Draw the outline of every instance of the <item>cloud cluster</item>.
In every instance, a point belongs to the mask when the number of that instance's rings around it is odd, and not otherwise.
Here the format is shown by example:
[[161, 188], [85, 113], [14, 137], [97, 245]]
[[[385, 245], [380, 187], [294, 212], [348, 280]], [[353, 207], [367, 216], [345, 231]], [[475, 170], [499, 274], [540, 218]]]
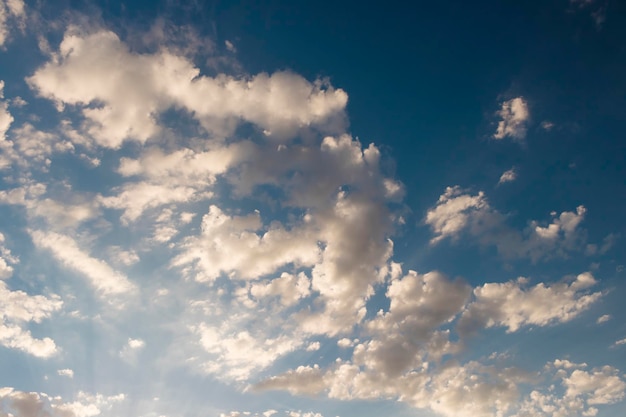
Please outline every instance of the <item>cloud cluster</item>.
[[557, 322], [565, 322], [573, 319], [588, 308], [602, 296], [602, 292], [587, 293], [587, 289], [596, 284], [596, 280], [590, 273], [586, 272], [578, 275], [571, 283], [561, 282], [548, 286], [544, 283], [540, 283], [526, 290], [528, 280], [524, 278], [504, 283], [487, 283], [473, 290], [475, 300], [471, 303], [461, 317], [459, 325], [462, 332], [471, 331], [477, 327], [481, 328], [499, 326], [506, 327], [508, 332], [514, 332], [525, 326], [535, 325], [542, 326]]
[[[533, 376], [519, 369], [486, 364], [480, 361], [458, 362], [454, 360], [442, 360], [446, 356], [456, 357], [463, 349], [464, 342], [477, 330], [497, 326], [506, 327], [509, 333], [519, 331], [522, 326], [544, 326], [572, 320], [600, 298], [601, 292], [589, 293], [588, 289], [597, 282], [589, 273], [580, 274], [575, 279], [546, 286], [543, 282], [526, 290], [527, 280], [522, 278], [504, 283], [488, 283], [473, 289], [461, 280], [451, 280], [436, 271], [422, 275], [411, 270], [407, 275], [394, 277], [386, 292], [390, 302], [388, 311], [382, 311], [363, 325], [363, 333], [355, 343], [343, 338], [340, 344], [345, 348], [352, 348], [352, 357], [348, 360], [339, 360], [324, 369], [317, 365], [299, 367], [261, 381], [254, 386], [258, 390], [285, 390], [298, 395], [317, 395], [324, 392], [328, 397], [346, 400], [355, 399], [395, 398], [419, 408], [427, 408], [445, 416], [499, 416], [516, 411], [525, 386], [531, 382]], [[623, 381], [611, 367], [609, 381], [613, 387], [604, 403], [615, 402], [624, 392]], [[571, 395], [592, 406], [596, 400], [579, 398], [589, 396], [589, 386]], [[456, 343], [451, 336], [456, 327], [459, 339]], [[567, 385], [571, 383], [569, 379], [562, 382]]]
[[45, 393], [29, 392], [25, 392], [17, 390], [11, 387], [0, 388], [0, 411], [2, 415], [18, 417], [37, 417], [41, 416], [58, 417], [92, 417], [100, 415], [103, 411], [111, 409], [116, 404], [125, 400], [125, 395], [121, 394], [112, 396], [105, 396], [101, 394], [93, 395], [80, 391], [73, 402], [65, 402], [61, 397], [55, 396], [51, 396]]
[[439, 198], [435, 206], [428, 210], [425, 220], [435, 235], [431, 240], [431, 244], [437, 244], [446, 238], [456, 242], [464, 236], [473, 238], [480, 244], [486, 246], [495, 246], [500, 254], [508, 258], [528, 258], [535, 262], [557, 256], [564, 257], [571, 253], [582, 252], [586, 249], [586, 233], [580, 226], [586, 213], [585, 206], [578, 206], [575, 211], [565, 211], [559, 214], [552, 212], [552, 219], [549, 223], [532, 220], [527, 223], [527, 227], [520, 231], [507, 225], [507, 216], [492, 208], [483, 191], [474, 194], [457, 186], [447, 188]]
[[7, 282], [3, 281], [12, 275], [14, 269], [11, 265], [19, 262], [3, 244], [5, 239], [4, 235], [0, 233], [0, 328], [0, 345], [8, 348], [20, 350], [36, 357], [45, 358], [55, 355], [58, 351], [56, 344], [51, 338], [47, 337], [40, 339], [33, 337], [28, 327], [28, 323], [39, 323], [43, 320], [50, 318], [52, 314], [61, 309], [63, 302], [59, 296], [54, 294], [48, 296], [40, 295], [30, 295], [20, 290], [11, 290]]
[[[562, 360], [547, 365], [544, 373], [562, 386], [562, 396], [551, 390], [527, 389], [539, 376], [483, 358], [468, 358], [464, 349], [474, 333], [487, 329], [509, 334], [574, 320], [601, 298], [596, 278], [587, 272], [555, 282], [531, 284], [526, 278], [473, 285], [437, 271], [422, 273], [404, 269], [393, 257], [395, 228], [402, 223], [404, 186], [387, 173], [378, 146], [364, 143], [347, 132], [346, 93], [322, 79], [310, 81], [290, 71], [252, 75], [205, 75], [188, 56], [166, 42], [148, 53], [129, 46], [110, 30], [69, 28], [57, 50], [26, 80], [35, 93], [55, 104], [61, 122], [46, 131], [34, 121], [15, 123], [7, 102], [0, 96], [0, 169], [14, 177], [0, 193], [1, 204], [24, 209], [25, 230], [38, 252], [55, 260], [61, 267], [79, 275], [100, 298], [110, 301], [143, 288], [154, 297], [132, 311], [156, 312], [174, 341], [164, 348], [182, 365], [225, 382], [258, 390], [279, 389], [295, 394], [320, 395], [336, 399], [393, 399], [446, 416], [474, 417], [594, 414], [595, 406], [622, 400], [626, 386], [617, 369], [609, 367], [591, 369]], [[432, 246], [469, 237], [483, 246], [494, 246], [502, 256], [536, 262], [583, 252], [602, 252], [611, 244], [588, 245], [582, 225], [586, 207], [551, 214], [549, 221], [529, 221], [522, 231], [509, 226], [508, 215], [491, 206], [484, 192], [473, 193], [456, 186], [447, 188], [423, 220], [432, 230]], [[45, 320], [65, 306], [57, 295], [29, 295], [0, 280], [0, 344], [46, 358], [58, 352], [53, 340], [33, 338], [27, 325]], [[7, 388], [0, 390], [0, 412], [18, 417], [42, 416], [93, 417], [125, 398], [79, 393], [75, 401]], [[495, 139], [523, 140], [530, 117], [527, 102], [520, 97], [502, 103]], [[134, 365], [158, 347], [149, 339], [150, 329], [144, 329], [147, 336], [118, 338], [112, 356]], [[55, 160], [61, 156], [92, 175], [89, 191], [82, 180], [55, 172]], [[0, 236], [0, 279], [9, 279], [18, 263]], [[281, 415], [275, 409], [260, 413], [231, 411], [223, 417]], [[288, 417], [322, 417], [318, 412], [284, 411]], [[499, 184], [514, 181], [518, 172], [513, 168], [502, 174]], [[384, 299], [377, 312], [370, 307], [374, 294]], [[73, 378], [73, 369], [58, 369], [57, 376]], [[300, 355], [310, 358], [304, 363], [282, 362]], [[171, 128], [172, 112], [186, 126]], [[150, 262], [163, 266], [156, 272]], [[234, 54], [234, 43], [225, 45]]]

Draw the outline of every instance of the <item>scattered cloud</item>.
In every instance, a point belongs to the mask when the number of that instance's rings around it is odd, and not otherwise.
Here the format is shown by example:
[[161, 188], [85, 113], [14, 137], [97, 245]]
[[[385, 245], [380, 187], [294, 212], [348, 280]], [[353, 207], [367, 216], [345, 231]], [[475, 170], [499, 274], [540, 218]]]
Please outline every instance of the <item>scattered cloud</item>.
[[61, 417], [92, 417], [100, 415], [102, 411], [109, 410], [117, 404], [125, 400], [125, 395], [121, 394], [112, 396], [106, 396], [99, 394], [93, 395], [80, 391], [72, 402], [64, 402], [62, 398], [57, 396], [53, 396], [43, 393], [19, 391], [11, 387], [0, 388], [0, 411], [4, 415], [18, 417], [33, 417], [38, 416]]
[[52, 232], [46, 232], [33, 229], [30, 233], [35, 245], [39, 247], [50, 251], [57, 260], [64, 266], [78, 272], [86, 277], [91, 285], [101, 294], [105, 296], [128, 293], [134, 289], [134, 285], [129, 281], [127, 277], [111, 268], [108, 264], [101, 260], [92, 257], [80, 248], [78, 244], [75, 240], [68, 236]]
[[619, 340], [614, 343], [614, 346], [617, 346], [626, 345], [626, 338]]
[[47, 358], [55, 355], [58, 351], [56, 344], [49, 336], [42, 339], [34, 338], [27, 327], [27, 323], [39, 323], [43, 320], [50, 318], [53, 313], [61, 309], [63, 303], [59, 296], [55, 295], [46, 296], [40, 295], [30, 295], [20, 290], [12, 291], [4, 281], [0, 281], [0, 311], [2, 319], [0, 323], [0, 344], [8, 348], [20, 350], [36, 357]]
[[570, 253], [585, 252], [586, 234], [580, 225], [586, 215], [586, 207], [578, 206], [575, 211], [565, 211], [558, 215], [554, 212], [550, 223], [532, 220], [527, 223], [527, 227], [521, 231], [511, 228], [507, 223], [507, 216], [492, 208], [484, 193], [480, 191], [475, 195], [457, 186], [447, 188], [439, 198], [435, 206], [427, 211], [425, 223], [430, 226], [435, 236], [430, 240], [433, 246], [446, 239], [456, 242], [464, 236], [476, 239], [480, 245], [495, 246], [500, 254], [506, 258], [530, 258], [533, 262], [557, 256], [565, 257]]
[[74, 377], [74, 371], [71, 369], [61, 369], [57, 371], [57, 374], [60, 376], [64, 376], [70, 378], [70, 379]]
[[500, 110], [496, 113], [502, 120], [498, 122], [498, 126], [493, 138], [500, 140], [509, 137], [515, 140], [522, 140], [526, 137], [527, 129], [527, 125], [530, 118], [530, 114], [526, 100], [522, 97], [518, 97], [503, 102]]
[[501, 184], [514, 181], [517, 179], [517, 172], [515, 168], [511, 168], [511, 169], [504, 172], [500, 177], [498, 184]]
[[606, 314], [599, 317], [596, 322], [598, 324], [604, 323], [608, 321], [612, 318], [611, 315]]
[[598, 283], [590, 273], [586, 272], [578, 275], [571, 283], [565, 282], [555, 283], [550, 286], [540, 283], [527, 289], [528, 279], [522, 278], [504, 283], [488, 283], [473, 290], [475, 300], [471, 303], [461, 317], [459, 324], [460, 331], [463, 333], [480, 328], [499, 326], [507, 327], [507, 332], [517, 332], [521, 327], [533, 325], [542, 326], [570, 321], [586, 310], [602, 296], [602, 292], [588, 293], [588, 289]]

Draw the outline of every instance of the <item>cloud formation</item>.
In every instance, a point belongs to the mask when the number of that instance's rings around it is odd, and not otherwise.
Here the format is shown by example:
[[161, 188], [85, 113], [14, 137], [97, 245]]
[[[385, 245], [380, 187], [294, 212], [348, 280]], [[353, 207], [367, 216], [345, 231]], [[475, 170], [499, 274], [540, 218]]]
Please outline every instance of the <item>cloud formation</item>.
[[526, 136], [527, 130], [527, 126], [530, 116], [527, 101], [522, 97], [517, 97], [503, 102], [500, 110], [496, 113], [501, 119], [498, 123], [497, 129], [493, 136], [494, 139], [500, 140], [508, 137], [514, 140], [523, 140]]
[[425, 222], [430, 227], [434, 235], [430, 244], [435, 245], [446, 239], [457, 242], [464, 237], [468, 237], [485, 246], [495, 246], [500, 254], [507, 258], [528, 258], [535, 262], [557, 256], [564, 257], [571, 253], [586, 251], [586, 233], [580, 226], [587, 211], [584, 206], [578, 206], [575, 211], [565, 211], [559, 214], [552, 212], [551, 222], [542, 222], [535, 220], [528, 221], [525, 230], [516, 230], [508, 225], [506, 215], [491, 207], [484, 192], [479, 191], [476, 195], [457, 186], [447, 187], [434, 206], [427, 211]]

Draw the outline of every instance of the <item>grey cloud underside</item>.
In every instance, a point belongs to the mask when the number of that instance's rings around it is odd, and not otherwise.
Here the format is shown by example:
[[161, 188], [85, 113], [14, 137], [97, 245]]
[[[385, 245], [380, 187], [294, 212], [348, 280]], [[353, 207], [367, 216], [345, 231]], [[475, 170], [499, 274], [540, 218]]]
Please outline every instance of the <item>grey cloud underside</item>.
[[[23, 210], [27, 233], [39, 254], [54, 260], [61, 270], [78, 275], [97, 302], [105, 318], [140, 310], [142, 290], [150, 301], [147, 311], [164, 322], [174, 341], [162, 350], [178, 367], [188, 367], [222, 381], [255, 390], [281, 389], [296, 394], [321, 394], [338, 399], [395, 399], [448, 416], [540, 416], [556, 410], [564, 416], [573, 412], [593, 413], [595, 406], [620, 401], [626, 388], [618, 370], [611, 367], [593, 368], [561, 361], [546, 365], [546, 373], [563, 385], [564, 396], [543, 390], [521, 393], [537, 376], [487, 360], [459, 361], [467, 340], [482, 329], [495, 328], [512, 333], [574, 320], [601, 298], [596, 279], [588, 272], [556, 282], [532, 284], [525, 278], [473, 287], [461, 279], [452, 279], [439, 272], [404, 271], [393, 257], [393, 232], [404, 221], [395, 208], [402, 202], [405, 187], [383, 171], [380, 151], [373, 143], [366, 147], [346, 131], [347, 94], [323, 80], [308, 81], [291, 71], [238, 77], [223, 74], [207, 77], [186, 57], [165, 46], [155, 53], [136, 53], [111, 31], [87, 31], [71, 28], [56, 51], [26, 81], [39, 96], [55, 104], [61, 123], [46, 131], [35, 123], [15, 122], [5, 98], [0, 105], [1, 170], [23, 180], [0, 192], [0, 203]], [[504, 215], [491, 207], [485, 196], [450, 186], [425, 217], [434, 234], [432, 244], [466, 235], [484, 245], [495, 245], [504, 257], [530, 258], [533, 262], [582, 250], [586, 243], [580, 227], [586, 208], [564, 212], [545, 223], [531, 221], [522, 233], [507, 226]], [[51, 294], [36, 295], [12, 289], [10, 278], [19, 261], [4, 247], [0, 261], [1, 345], [40, 357], [53, 356], [64, 341], [32, 338], [26, 325], [69, 312], [62, 297]], [[70, 417], [99, 415], [125, 398], [79, 393], [73, 402], [4, 387], [0, 412], [29, 417], [40, 411]], [[55, 178], [53, 165], [60, 156], [115, 178], [115, 185], [101, 184], [92, 191], [79, 190], [70, 178]], [[503, 104], [497, 136], [523, 139], [529, 112], [521, 97]], [[313, 351], [339, 342], [349, 357], [328, 364], [285, 367], [279, 363], [291, 353]], [[199, 126], [194, 138], [176, 134], [160, 123], [163, 112], [183, 109]], [[132, 366], [152, 342], [126, 334], [115, 355]], [[366, 307], [376, 288], [383, 288], [390, 307], [369, 316]], [[158, 273], [136, 272], [154, 252], [166, 259]], [[177, 315], [164, 320], [160, 305], [168, 305]], [[250, 135], [239, 135], [237, 127], [253, 126]], [[104, 151], [114, 159], [99, 160]]]

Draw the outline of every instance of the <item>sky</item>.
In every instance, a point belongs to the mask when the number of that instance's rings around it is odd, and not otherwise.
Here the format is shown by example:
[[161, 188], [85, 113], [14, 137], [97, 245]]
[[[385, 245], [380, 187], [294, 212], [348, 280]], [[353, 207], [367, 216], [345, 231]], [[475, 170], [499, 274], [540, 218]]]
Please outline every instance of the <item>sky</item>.
[[223, 1], [58, 1], [0, 0], [0, 417], [437, 417], [611, 417], [626, 414], [626, 372], [626, 197], [626, 4], [612, 0], [555, 0], [536, 2], [389, 2], [371, 7], [362, 2], [261, 0]]

